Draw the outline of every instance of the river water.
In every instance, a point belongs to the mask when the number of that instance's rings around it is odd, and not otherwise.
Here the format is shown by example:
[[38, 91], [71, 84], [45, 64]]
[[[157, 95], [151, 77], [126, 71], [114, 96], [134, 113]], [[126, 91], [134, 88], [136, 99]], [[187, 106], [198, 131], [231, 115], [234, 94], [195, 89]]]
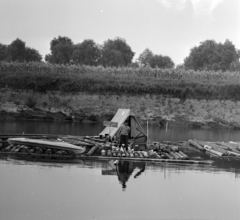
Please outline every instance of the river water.
[[[7, 220], [38, 220], [95, 219], [240, 219], [240, 167], [239, 162], [220, 161], [217, 165], [189, 165], [142, 163], [120, 163], [115, 166], [113, 161], [81, 161], [77, 164], [72, 164], [29, 162], [17, 160], [11, 160], [5, 157], [0, 157], [0, 219]], [[88, 135], [96, 135], [101, 132], [103, 128], [102, 124], [93, 124], [27, 121], [29, 122], [0, 122], [0, 133], [30, 133]], [[183, 141], [192, 138], [213, 141], [240, 141], [240, 132], [229, 129], [192, 129], [175, 127], [161, 128], [155, 125], [149, 125], [149, 138], [158, 141], [166, 140]], [[123, 174], [118, 171], [126, 167], [129, 172]]]

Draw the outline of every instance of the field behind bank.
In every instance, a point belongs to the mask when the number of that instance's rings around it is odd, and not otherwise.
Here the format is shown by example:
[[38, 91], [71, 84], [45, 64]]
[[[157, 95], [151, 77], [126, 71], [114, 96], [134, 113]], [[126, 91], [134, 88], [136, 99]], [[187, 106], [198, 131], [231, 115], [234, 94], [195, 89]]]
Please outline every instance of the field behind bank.
[[55, 91], [76, 93], [81, 92], [104, 94], [145, 95], [143, 94], [165, 95], [182, 99], [217, 99], [222, 100], [227, 99], [235, 101], [240, 99], [240, 72], [225, 72], [199, 71], [167, 69], [153, 69], [149, 67], [133, 68], [128, 67], [114, 68], [105, 68], [100, 66], [96, 67], [69, 65], [58, 65], [42, 63], [12, 63], [0, 62], [0, 88], [5, 88], [31, 90], [38, 92]]

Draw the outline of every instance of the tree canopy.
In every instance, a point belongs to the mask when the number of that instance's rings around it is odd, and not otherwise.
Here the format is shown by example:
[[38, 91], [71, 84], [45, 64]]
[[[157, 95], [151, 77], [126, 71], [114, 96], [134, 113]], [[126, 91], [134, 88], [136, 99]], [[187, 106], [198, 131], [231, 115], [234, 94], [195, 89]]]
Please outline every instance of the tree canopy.
[[7, 45], [1, 44], [0, 42], [0, 61], [4, 61], [5, 60], [6, 62], [7, 56]]
[[116, 38], [113, 40], [109, 40], [105, 41], [102, 47], [101, 54], [100, 64], [101, 64], [104, 66], [117, 66], [115, 67], [121, 66], [125, 66], [130, 65], [134, 56], [134, 53], [124, 39], [120, 38]]
[[17, 38], [17, 39], [13, 41], [10, 45], [6, 45], [0, 44], [0, 61], [5, 61], [14, 62], [16, 61], [21, 62], [40, 61], [41, 61], [42, 57], [37, 50], [34, 49], [29, 47], [26, 47], [25, 42]]
[[89, 39], [88, 40], [84, 40], [82, 43], [75, 45], [74, 46], [72, 57], [72, 60], [77, 64], [83, 64], [92, 66], [96, 66], [99, 62], [99, 61], [101, 54], [100, 46], [96, 44], [93, 40]]
[[[134, 62], [132, 61], [135, 54], [127, 43], [126, 40], [118, 37], [114, 39], [108, 39], [101, 45], [97, 44], [91, 39], [87, 39], [80, 43], [74, 44], [72, 40], [65, 36], [59, 36], [50, 41], [50, 53], [45, 56], [45, 61], [55, 64], [71, 64], [95, 66], [100, 65], [107, 67], [119, 67], [126, 66], [130, 67], [149, 66], [153, 68], [174, 68], [174, 63], [170, 57], [157, 54], [155, 54], [148, 48], [145, 49]], [[189, 55], [184, 59], [184, 63], [176, 66], [176, 68], [198, 70], [210, 70], [215, 71], [219, 70], [226, 71], [228, 70], [233, 71], [240, 71], [240, 50], [236, 49], [232, 42], [227, 39], [224, 43], [217, 43], [213, 40], [207, 40], [203, 42], [198, 46], [191, 48]], [[17, 38], [8, 45], [0, 44], [0, 61], [15, 62], [29, 62], [34, 61], [38, 62], [42, 60], [42, 57], [37, 50], [26, 46], [25, 42]]]
[[67, 37], [63, 37], [59, 36], [58, 38], [54, 38], [50, 43], [50, 46], [51, 54], [47, 54], [45, 57], [45, 59], [47, 62], [59, 64], [66, 64], [70, 62], [72, 56], [73, 48], [73, 43], [71, 39]]
[[174, 63], [171, 59], [170, 57], [166, 56], [158, 55], [154, 55], [152, 51], [147, 48], [139, 55], [138, 62], [143, 66], [151, 66], [153, 68], [172, 68], [174, 67]]
[[150, 65], [150, 62], [154, 55], [152, 51], [150, 49], [146, 48], [139, 56], [138, 61], [140, 64], [141, 65], [145, 66]]
[[236, 62], [239, 60], [240, 54], [232, 43], [228, 40], [225, 41], [224, 44], [220, 43], [217, 43], [213, 40], [207, 40], [199, 44], [201, 45], [197, 47], [193, 47], [190, 52], [190, 54], [184, 61], [184, 66], [186, 69], [201, 70], [221, 70], [223, 71], [230, 70], [232, 63]]
[[150, 61], [150, 66], [153, 68], [172, 68], [174, 67], [174, 63], [171, 59], [170, 57], [166, 56], [158, 55], [154, 55]]

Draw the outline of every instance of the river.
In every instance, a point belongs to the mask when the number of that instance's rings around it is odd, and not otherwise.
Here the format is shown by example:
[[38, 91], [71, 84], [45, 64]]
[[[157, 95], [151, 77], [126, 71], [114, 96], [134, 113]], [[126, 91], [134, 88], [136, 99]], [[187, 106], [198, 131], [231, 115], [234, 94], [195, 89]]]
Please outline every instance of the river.
[[[0, 219], [7, 220], [38, 220], [95, 219], [240, 219], [240, 167], [238, 161], [234, 164], [223, 162], [219, 165], [188, 165], [141, 163], [122, 163], [114, 165], [113, 161], [102, 162], [98, 161], [83, 161], [77, 164], [45, 163], [38, 163], [15, 160], [10, 160], [5, 157], [0, 157]], [[6, 122], [0, 121], [0, 133], [30, 133], [88, 135], [97, 135], [103, 128], [103, 124], [26, 121], [28, 122]], [[160, 128], [155, 125], [149, 125], [149, 138], [156, 141], [170, 140], [175, 141], [183, 141], [192, 138], [213, 141], [240, 141], [240, 131], [229, 129], [193, 129], [176, 127]], [[117, 173], [123, 167], [128, 167], [129, 173], [122, 175]]]

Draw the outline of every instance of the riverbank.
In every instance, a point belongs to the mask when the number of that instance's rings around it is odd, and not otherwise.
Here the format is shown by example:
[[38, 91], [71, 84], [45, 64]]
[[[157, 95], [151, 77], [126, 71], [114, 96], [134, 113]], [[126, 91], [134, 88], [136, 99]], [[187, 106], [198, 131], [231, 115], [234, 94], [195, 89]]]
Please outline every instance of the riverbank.
[[194, 127], [199, 128], [222, 127], [227, 127], [236, 129], [240, 129], [240, 101], [222, 100], [210, 100], [184, 99], [174, 98], [164, 95], [130, 95], [92, 94], [81, 92], [77, 93], [49, 92], [43, 93], [21, 90], [1, 89], [0, 98], [0, 120], [35, 120], [58, 121], [81, 122], [102, 122], [105, 120], [111, 120], [118, 108], [128, 108], [132, 109], [134, 113], [143, 123], [147, 121], [164, 126], [168, 124]]

